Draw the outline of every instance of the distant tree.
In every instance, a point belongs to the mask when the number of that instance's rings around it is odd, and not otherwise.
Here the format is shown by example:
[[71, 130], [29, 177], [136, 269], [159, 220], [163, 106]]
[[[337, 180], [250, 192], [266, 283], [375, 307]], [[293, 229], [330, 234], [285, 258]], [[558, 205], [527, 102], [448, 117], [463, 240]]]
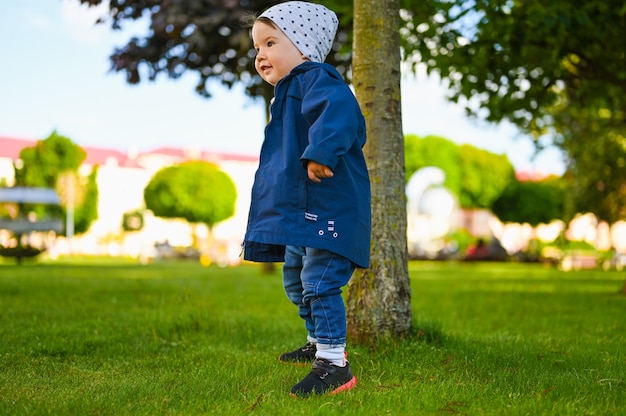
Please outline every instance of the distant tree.
[[155, 216], [167, 218], [179, 218], [184, 219], [193, 224], [205, 224], [211, 231], [214, 225], [232, 216], [234, 212], [237, 194], [235, 185], [231, 178], [214, 164], [201, 161], [191, 161], [161, 169], [153, 177], [144, 190], [144, 200], [147, 208], [151, 210]]
[[461, 190], [459, 197], [461, 206], [469, 208], [491, 208], [492, 204], [500, 195], [504, 190], [510, 181], [514, 179], [514, 169], [506, 155], [498, 155], [471, 145], [465, 144], [459, 147], [460, 160], [461, 166]]
[[462, 175], [459, 149], [459, 145], [447, 139], [437, 136], [426, 136], [422, 138], [415, 135], [405, 135], [405, 154], [406, 180], [408, 181], [415, 172], [423, 167], [434, 166], [441, 168], [446, 173], [445, 186], [457, 195], [461, 192], [461, 180]]
[[60, 215], [65, 217], [69, 202], [70, 195], [73, 195], [74, 213], [74, 233], [78, 234], [86, 232], [91, 224], [97, 217], [97, 208], [98, 194], [96, 182], [97, 168], [86, 178], [81, 178], [77, 171], [86, 157], [86, 152], [69, 138], [61, 135], [54, 131], [47, 139], [37, 141], [34, 146], [24, 148], [20, 153], [21, 164], [15, 167], [16, 186], [45, 187], [56, 189], [60, 196], [62, 207], [46, 206], [31, 207], [39, 215]]
[[507, 187], [492, 205], [492, 211], [501, 221], [506, 222], [528, 223], [533, 226], [543, 223], [548, 223], [553, 220], [565, 218], [564, 210], [565, 192], [564, 179], [553, 177], [539, 181], [525, 181], [521, 182], [516, 179], [509, 182]]
[[510, 181], [514, 179], [514, 169], [506, 155], [498, 155], [468, 144], [458, 145], [451, 141], [441, 137], [429, 136], [422, 138], [409, 134], [405, 139], [405, 157], [407, 168], [406, 172], [407, 178], [419, 169], [428, 166], [435, 166], [441, 168], [446, 174], [445, 186], [459, 197], [459, 202], [463, 208], [489, 208], [504, 190]]
[[60, 135], [55, 130], [46, 139], [37, 141], [34, 146], [23, 148], [20, 153], [20, 158], [22, 162], [22, 167], [16, 171], [16, 185], [21, 186], [56, 187], [59, 176], [63, 173], [69, 171], [77, 171], [80, 166], [86, 157], [86, 152], [79, 146], [74, 143], [70, 138]]
[[570, 109], [567, 116], [561, 113], [559, 122], [562, 126], [561, 146], [567, 149], [570, 160], [567, 176], [569, 187], [568, 195], [573, 201], [573, 207], [568, 211], [581, 212], [592, 212], [600, 219], [612, 223], [626, 218], [626, 174], [626, 122], [621, 129], [606, 126], [606, 122], [596, 122], [588, 120], [588, 111], [577, 111]]
[[74, 232], [77, 234], [81, 234], [87, 232], [93, 221], [97, 218], [98, 214], [97, 205], [98, 207], [98, 195], [97, 176], [99, 168], [98, 166], [94, 166], [94, 167], [88, 176], [81, 179], [81, 186], [84, 190], [84, 197], [82, 203], [76, 206], [74, 214], [74, 223], [75, 221]]

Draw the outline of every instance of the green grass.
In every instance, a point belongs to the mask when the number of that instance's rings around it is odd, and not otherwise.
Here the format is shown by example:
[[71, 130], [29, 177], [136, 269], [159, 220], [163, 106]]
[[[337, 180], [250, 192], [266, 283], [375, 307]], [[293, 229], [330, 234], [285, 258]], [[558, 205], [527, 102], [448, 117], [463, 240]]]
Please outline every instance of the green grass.
[[303, 326], [282, 291], [279, 267], [273, 275], [262, 274], [261, 268], [254, 265], [223, 269], [182, 262], [141, 266], [130, 263], [92, 261], [0, 266], [0, 415], [242, 415], [253, 414], [276, 415], [613, 415], [626, 414], [626, 297], [619, 294], [625, 277], [623, 273], [594, 271], [565, 273], [535, 265], [502, 264], [414, 263], [410, 265], [413, 292], [414, 334], [408, 339], [371, 349], [349, 344], [350, 362], [360, 382], [355, 389], [339, 395], [300, 399], [288, 397], [289, 388], [307, 373], [309, 368], [280, 364], [277, 355], [304, 342]]

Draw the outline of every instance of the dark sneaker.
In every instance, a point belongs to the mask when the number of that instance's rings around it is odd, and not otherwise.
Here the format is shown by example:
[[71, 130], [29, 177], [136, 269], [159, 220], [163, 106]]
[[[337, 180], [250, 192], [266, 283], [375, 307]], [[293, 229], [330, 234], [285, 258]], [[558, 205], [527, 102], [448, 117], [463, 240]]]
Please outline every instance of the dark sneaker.
[[312, 369], [308, 375], [291, 389], [291, 396], [305, 397], [316, 394], [336, 394], [351, 389], [356, 385], [357, 381], [356, 377], [351, 372], [349, 364], [347, 361], [345, 367], [340, 367], [333, 364], [327, 360], [318, 358], [313, 362]]
[[307, 342], [305, 345], [291, 352], [285, 353], [279, 356], [279, 361], [288, 362], [301, 363], [305, 363], [314, 361], [317, 349], [315, 343]]

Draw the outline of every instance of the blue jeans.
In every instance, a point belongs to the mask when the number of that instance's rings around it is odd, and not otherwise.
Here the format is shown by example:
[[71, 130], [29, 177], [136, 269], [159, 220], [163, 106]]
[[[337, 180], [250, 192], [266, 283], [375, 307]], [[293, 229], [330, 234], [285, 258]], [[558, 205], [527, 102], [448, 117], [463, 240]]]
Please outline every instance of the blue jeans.
[[347, 284], [351, 277], [355, 268], [352, 262], [341, 256], [325, 250], [304, 247], [286, 246], [285, 261], [283, 268], [283, 283], [288, 299], [298, 307], [299, 315], [305, 322], [306, 328], [310, 337], [317, 339], [318, 343], [327, 345], [332, 348], [346, 345], [346, 314], [341, 288]]

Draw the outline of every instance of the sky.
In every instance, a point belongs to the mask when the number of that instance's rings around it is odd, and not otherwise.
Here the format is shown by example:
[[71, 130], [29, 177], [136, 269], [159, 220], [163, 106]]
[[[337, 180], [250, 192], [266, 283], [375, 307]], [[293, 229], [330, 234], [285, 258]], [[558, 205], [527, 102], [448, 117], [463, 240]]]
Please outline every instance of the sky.
[[[94, 25], [95, 20], [106, 11], [80, 5], [78, 0], [21, 0], [0, 2], [0, 136], [25, 139], [45, 139], [54, 131], [69, 138], [79, 145], [110, 148], [125, 151], [146, 151], [163, 146], [257, 155], [262, 142], [265, 119], [263, 103], [246, 97], [242, 88], [227, 89], [216, 83], [209, 87], [214, 96], [208, 100], [194, 92], [197, 76], [190, 73], [175, 81], [161, 75], [155, 82], [146, 81], [138, 85], [128, 85], [123, 74], [111, 72], [109, 58], [115, 47], [121, 47], [134, 35], [145, 35], [146, 22], [123, 27], [123, 31], [112, 31], [108, 24]], [[448, 102], [445, 98], [446, 90], [438, 80], [421, 73], [417, 75], [405, 73], [402, 79], [402, 109], [404, 134], [441, 136], [459, 144], [466, 143], [499, 154], [506, 154], [516, 170], [544, 174], [562, 174], [565, 168], [563, 156], [559, 150], [551, 147], [536, 155], [531, 139], [522, 135], [510, 124], [491, 125], [465, 117], [463, 107]]]

